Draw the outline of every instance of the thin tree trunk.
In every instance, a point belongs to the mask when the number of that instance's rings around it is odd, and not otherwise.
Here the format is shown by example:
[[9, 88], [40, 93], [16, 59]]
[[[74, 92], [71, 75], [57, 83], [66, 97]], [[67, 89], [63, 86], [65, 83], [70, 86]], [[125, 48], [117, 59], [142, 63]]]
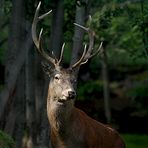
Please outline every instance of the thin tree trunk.
[[25, 79], [24, 81], [25, 74], [24, 67], [23, 67], [17, 81], [16, 98], [16, 108], [15, 106], [16, 110], [15, 108], [16, 112], [16, 121], [14, 135], [16, 143], [16, 148], [20, 148], [22, 146], [22, 142], [24, 133], [25, 117]]
[[[4, 5], [4, 0], [0, 0], [0, 20], [3, 20], [4, 8], [3, 9]], [[2, 23], [3, 21], [0, 21], [0, 29], [1, 31]]]
[[[14, 101], [9, 105], [10, 110], [9, 108], [9, 112], [8, 116], [6, 116], [5, 120], [6, 120], [4, 124], [5, 124], [3, 128], [6, 133], [12, 136], [13, 136], [15, 126], [16, 120], [16, 107], [15, 109], [16, 105], [16, 102]], [[12, 98], [13, 96], [12, 100], [14, 100], [14, 97], [13, 95]]]
[[26, 75], [26, 120], [27, 130], [28, 134], [27, 132], [29, 138], [28, 147], [30, 148], [30, 147], [32, 148], [36, 146], [36, 137], [37, 133], [35, 132], [37, 132], [36, 125], [36, 118], [35, 101], [35, 87], [34, 80], [35, 82], [35, 77], [34, 70], [35, 72], [34, 65], [34, 53], [33, 55], [34, 51], [32, 50], [28, 50], [30, 51], [26, 52], [26, 61], [25, 65]]
[[[82, 46], [84, 34], [84, 30], [80, 29], [79, 27], [75, 26], [74, 32], [73, 43], [73, 47], [71, 61], [71, 65], [75, 63], [78, 59], [79, 58], [82, 51], [83, 44]], [[75, 23], [79, 24], [83, 26], [85, 26], [85, 17], [86, 19], [85, 12], [85, 7], [76, 6], [76, 10]]]
[[49, 45], [51, 50], [53, 50], [57, 58], [59, 55], [62, 43], [63, 35], [63, 29], [64, 13], [64, 7], [63, 0], [55, 0], [54, 2], [53, 0], [54, 5], [53, 12], [52, 20], [51, 33], [51, 38], [50, 45]]
[[102, 63], [102, 73], [103, 81], [103, 85], [104, 89], [103, 87], [104, 99], [104, 104], [105, 116], [108, 124], [109, 123], [111, 122], [111, 115], [110, 100], [110, 94], [109, 83], [108, 68], [107, 59], [107, 55], [106, 53], [105, 48], [102, 47], [102, 61], [101, 59]]
[[12, 10], [12, 14], [10, 22], [10, 28], [9, 33], [10, 35], [8, 43], [8, 46], [6, 61], [5, 79], [6, 77], [5, 82], [7, 86], [9, 82], [10, 83], [7, 78], [9, 78], [11, 74], [12, 67], [10, 66], [13, 64], [16, 59], [18, 54], [17, 53], [21, 50], [20, 48], [21, 42], [24, 37], [22, 32], [23, 30], [23, 24], [21, 23], [22, 21], [23, 15], [24, 11], [23, 13], [24, 8], [23, 7], [24, 5], [23, 0], [16, 0], [12, 1], [12, 6], [13, 4]]
[[[72, 54], [71, 61], [71, 65], [75, 63], [80, 57], [82, 53], [83, 45], [84, 30], [76, 26], [75, 27], [74, 31], [73, 44]], [[88, 14], [90, 10], [90, 8], [91, 0], [89, 1], [86, 0], [85, 5], [77, 4], [76, 7], [75, 22], [75, 23], [79, 24], [83, 26], [85, 26], [87, 18], [88, 18]], [[79, 69], [78, 69], [75, 74], [77, 75], [75, 76], [77, 76]]]
[[40, 134], [40, 147], [38, 148], [50, 148], [50, 143], [49, 130], [50, 130], [49, 126], [49, 122], [47, 118], [47, 110], [46, 105], [47, 107], [47, 100], [46, 102], [47, 98], [46, 100], [47, 96], [48, 86], [49, 82], [47, 78], [45, 78], [45, 82], [44, 86], [43, 97], [44, 100], [41, 101], [43, 102], [42, 107], [41, 121], [40, 126], [41, 129]]
[[46, 104], [47, 96], [48, 86], [49, 80], [48, 82], [47, 76], [45, 79], [45, 74], [43, 72], [41, 65], [41, 60], [39, 56], [37, 54], [35, 57], [36, 60], [35, 65], [35, 89], [36, 113], [36, 122], [38, 131], [37, 132], [37, 140], [38, 148], [48, 148], [50, 138], [49, 137], [49, 125], [47, 120], [47, 113]]
[[36, 121], [37, 129], [40, 129], [37, 132], [38, 139], [37, 142], [39, 144], [41, 143], [40, 140], [41, 142], [40, 138], [41, 140], [40, 134], [41, 130], [40, 125], [41, 127], [41, 120], [42, 118], [41, 117], [43, 112], [43, 108], [46, 107], [42, 105], [45, 104], [42, 102], [44, 102], [46, 98], [43, 99], [43, 95], [44, 89], [43, 87], [45, 82], [44, 76], [41, 65], [41, 57], [39, 57], [39, 56], [36, 52], [35, 50], [35, 66], [34, 64], [35, 68], [35, 94], [36, 110]]

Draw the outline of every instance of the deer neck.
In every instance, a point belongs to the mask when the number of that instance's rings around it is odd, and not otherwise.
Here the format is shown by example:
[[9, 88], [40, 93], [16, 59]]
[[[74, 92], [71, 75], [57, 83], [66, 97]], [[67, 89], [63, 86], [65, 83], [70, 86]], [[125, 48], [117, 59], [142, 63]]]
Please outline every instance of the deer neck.
[[48, 118], [51, 128], [52, 129], [57, 132], [59, 133], [60, 132], [66, 131], [67, 128], [71, 121], [73, 109], [74, 107], [74, 102], [71, 100], [69, 100], [65, 102], [62, 104], [61, 104], [57, 101], [58, 97], [59, 96], [57, 96], [51, 92], [50, 94], [50, 91], [48, 91], [49, 93], [48, 92], [47, 103], [47, 110]]

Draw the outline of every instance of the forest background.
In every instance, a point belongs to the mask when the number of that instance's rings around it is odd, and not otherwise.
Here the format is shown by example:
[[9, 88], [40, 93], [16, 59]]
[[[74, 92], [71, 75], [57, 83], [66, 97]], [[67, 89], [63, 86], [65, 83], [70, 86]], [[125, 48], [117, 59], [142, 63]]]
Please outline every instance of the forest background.
[[[87, 114], [95, 119], [104, 123], [110, 124], [120, 132], [126, 134], [148, 134], [148, 70], [148, 0], [57, 0], [42, 0], [40, 15], [52, 9], [53, 13], [48, 17], [39, 23], [39, 28], [44, 28], [43, 39], [44, 37], [44, 47], [49, 54], [53, 51], [58, 58], [63, 42], [66, 42], [63, 64], [65, 66], [75, 62], [82, 54], [84, 43], [88, 43], [88, 36], [84, 31], [73, 24], [75, 22], [84, 26], [91, 27], [95, 32], [95, 49], [99, 46], [100, 42], [103, 41], [102, 53], [91, 60], [80, 69], [78, 77], [78, 97], [76, 102], [76, 106], [84, 110]], [[31, 33], [31, 28], [32, 22], [36, 8], [39, 2], [38, 0], [0, 0], [0, 130], [0, 146], [5, 145], [4, 138], [10, 144], [14, 145], [13, 140], [8, 138], [8, 134], [14, 139], [16, 147], [24, 147], [28, 148], [39, 147], [50, 147], [49, 126], [46, 113], [46, 98], [49, 79], [44, 73], [42, 69], [42, 60], [40, 56], [37, 52], [32, 40]], [[89, 22], [90, 14], [92, 19]], [[135, 141], [138, 141], [135, 136]]]

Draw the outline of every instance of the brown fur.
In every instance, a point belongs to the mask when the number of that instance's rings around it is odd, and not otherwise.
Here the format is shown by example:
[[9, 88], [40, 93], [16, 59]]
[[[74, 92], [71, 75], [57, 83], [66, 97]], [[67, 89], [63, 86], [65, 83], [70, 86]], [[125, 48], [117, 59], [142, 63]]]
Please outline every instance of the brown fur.
[[74, 90], [72, 82], [69, 86], [70, 80], [69, 82], [69, 78], [73, 77], [71, 76], [72, 74], [66, 72], [66, 76], [62, 71], [62, 78], [60, 79], [64, 79], [64, 81], [60, 80], [62, 84], [59, 83], [57, 87], [56, 83], [52, 79], [49, 85], [47, 104], [47, 108], [48, 118], [50, 123], [51, 129], [51, 140], [53, 147], [54, 148], [125, 148], [124, 143], [117, 132], [117, 131], [93, 119], [88, 116], [82, 111], [75, 107], [74, 106], [74, 99], [66, 100], [63, 104], [59, 104], [56, 99], [57, 99], [55, 95], [56, 94], [61, 95], [57, 93], [60, 86], [61, 91], [69, 87]]

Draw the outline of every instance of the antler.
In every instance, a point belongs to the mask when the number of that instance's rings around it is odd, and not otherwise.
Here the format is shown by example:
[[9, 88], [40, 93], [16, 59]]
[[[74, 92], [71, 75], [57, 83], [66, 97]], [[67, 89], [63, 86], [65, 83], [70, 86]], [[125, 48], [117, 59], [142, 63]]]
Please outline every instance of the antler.
[[[41, 44], [41, 40], [42, 36], [43, 28], [41, 30], [39, 34], [39, 37], [37, 37], [37, 32], [36, 34], [37, 30], [37, 25], [39, 21], [43, 19], [53, 11], [51, 10], [48, 12], [40, 16], [39, 17], [39, 12], [41, 4], [41, 1], [40, 1], [36, 9], [36, 10], [33, 21], [32, 26], [32, 37], [34, 42], [36, 46], [38, 51], [43, 57], [44, 58], [49, 62], [53, 64], [55, 66], [59, 65], [62, 59], [64, 49], [64, 45], [66, 44], [63, 44], [61, 52], [60, 58], [58, 61], [55, 56], [54, 58], [53, 58], [48, 55], [43, 49]], [[54, 53], [53, 54], [54, 56]]]
[[86, 63], [89, 59], [96, 55], [100, 52], [103, 42], [101, 42], [99, 48], [95, 51], [93, 53], [94, 40], [95, 32], [89, 28], [87, 28], [76, 23], [73, 24], [81, 28], [88, 33], [89, 37], [89, 46], [86, 52], [86, 45], [85, 45], [83, 53], [80, 59], [81, 60], [79, 60], [74, 64], [70, 67], [72, 68], [75, 68], [81, 65]]

